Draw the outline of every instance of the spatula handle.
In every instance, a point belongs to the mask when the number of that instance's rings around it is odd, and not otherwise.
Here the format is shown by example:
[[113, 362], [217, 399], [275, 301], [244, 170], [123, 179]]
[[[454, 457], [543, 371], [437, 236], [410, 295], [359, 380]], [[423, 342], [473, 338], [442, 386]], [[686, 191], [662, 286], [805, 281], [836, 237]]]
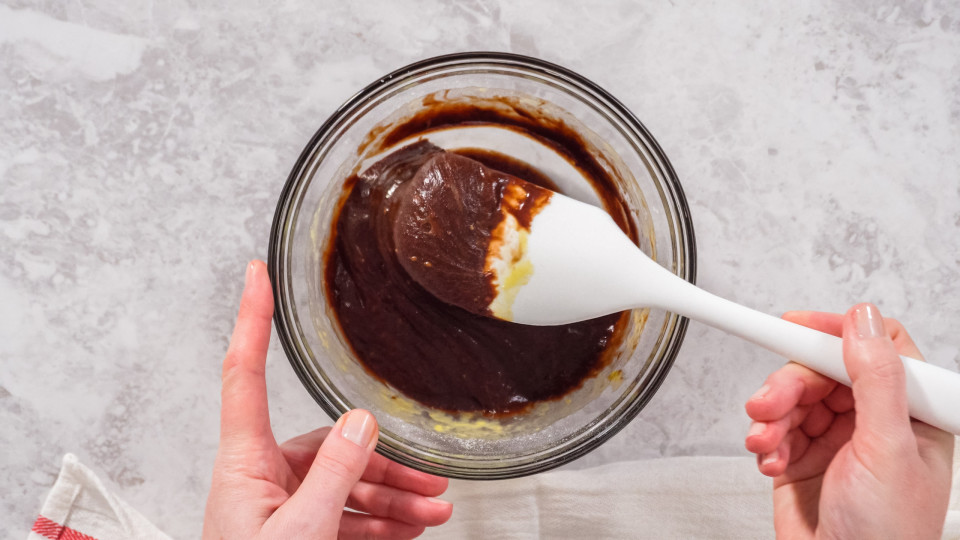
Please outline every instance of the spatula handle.
[[[755, 343], [846, 385], [851, 385], [843, 360], [842, 339], [759, 312], [711, 294], [678, 278], [664, 291], [663, 300], [658, 306], [707, 324]], [[960, 435], [960, 374], [913, 358], [901, 356], [906, 374], [907, 396], [911, 416], [946, 431]]]

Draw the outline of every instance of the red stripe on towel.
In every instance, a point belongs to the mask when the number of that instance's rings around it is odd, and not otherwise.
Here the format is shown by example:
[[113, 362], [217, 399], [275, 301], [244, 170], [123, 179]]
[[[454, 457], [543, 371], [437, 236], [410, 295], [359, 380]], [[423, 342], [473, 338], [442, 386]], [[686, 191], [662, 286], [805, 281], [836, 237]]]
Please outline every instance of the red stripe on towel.
[[32, 532], [39, 534], [50, 540], [97, 540], [93, 537], [79, 532], [75, 530], [57, 523], [41, 515], [37, 519], [33, 525]]

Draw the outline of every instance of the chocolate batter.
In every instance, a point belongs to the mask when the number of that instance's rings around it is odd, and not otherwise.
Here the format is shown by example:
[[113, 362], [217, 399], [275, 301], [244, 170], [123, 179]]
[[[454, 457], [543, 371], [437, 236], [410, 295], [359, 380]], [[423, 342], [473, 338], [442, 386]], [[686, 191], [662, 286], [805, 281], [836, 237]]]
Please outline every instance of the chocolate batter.
[[560, 397], [573, 389], [603, 365], [605, 351], [614, 338], [620, 314], [564, 326], [538, 327], [514, 324], [476, 315], [440, 300], [411, 279], [398, 260], [392, 234], [398, 203], [420, 168], [444, 151], [424, 141], [398, 150], [347, 182], [349, 194], [336, 218], [336, 232], [326, 266], [328, 296], [344, 334], [356, 354], [370, 372], [408, 396], [428, 406], [449, 411], [477, 411], [491, 416], [520, 412], [532, 402]]
[[508, 174], [487, 167], [475, 160], [449, 152], [439, 152], [426, 161], [407, 184], [397, 191], [398, 200], [394, 228], [395, 251], [400, 263], [411, 277], [441, 300], [479, 314], [492, 315], [490, 305], [496, 295], [495, 274], [486, 261], [491, 241], [498, 241], [493, 232], [508, 214], [513, 217], [520, 226], [529, 230], [533, 217], [548, 201], [552, 192]]
[[[495, 417], [521, 413], [535, 402], [563, 397], [605, 366], [619, 342], [627, 320], [623, 313], [568, 325], [552, 327], [525, 326], [477, 315], [438, 299], [409, 277], [398, 256], [393, 234], [398, 205], [417, 170], [443, 150], [423, 141], [397, 151], [345, 182], [343, 200], [334, 220], [334, 231], [325, 260], [325, 284], [328, 300], [348, 343], [368, 371], [408, 397], [430, 407], [454, 412], [472, 411]], [[588, 145], [561, 119], [549, 117], [523, 100], [470, 98], [468, 103], [426, 96], [421, 111], [402, 122], [373, 130], [358, 151], [370, 155], [414, 134], [429, 137], [430, 130], [462, 125], [490, 124], [514, 130], [537, 139], [558, 151], [589, 178], [607, 211], [633, 240], [638, 234], [612, 177], [588, 149]], [[508, 156], [486, 150], [457, 150], [458, 154], [480, 162], [490, 168], [557, 192], [561, 191], [534, 167]]]

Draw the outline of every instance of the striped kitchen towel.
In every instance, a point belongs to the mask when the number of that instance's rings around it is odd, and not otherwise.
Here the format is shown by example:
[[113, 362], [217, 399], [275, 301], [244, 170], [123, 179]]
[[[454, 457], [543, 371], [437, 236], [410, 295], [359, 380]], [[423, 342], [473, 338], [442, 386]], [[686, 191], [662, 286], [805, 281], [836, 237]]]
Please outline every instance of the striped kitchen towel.
[[27, 540], [108, 540], [123, 539], [146, 540], [171, 540], [169, 536], [160, 531], [137, 511], [109, 492], [93, 472], [78, 461], [77, 457], [71, 454], [65, 454], [60, 473], [50, 493], [46, 499], [29, 535]]

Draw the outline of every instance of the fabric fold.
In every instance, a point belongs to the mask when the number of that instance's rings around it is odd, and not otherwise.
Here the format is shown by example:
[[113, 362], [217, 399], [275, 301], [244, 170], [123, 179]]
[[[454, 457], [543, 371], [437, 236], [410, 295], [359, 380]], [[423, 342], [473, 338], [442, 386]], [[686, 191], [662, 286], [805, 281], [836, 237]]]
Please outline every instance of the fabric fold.
[[44, 503], [27, 540], [107, 540], [122, 539], [145, 540], [172, 540], [142, 515], [108, 490], [93, 471], [85, 466], [72, 454], [65, 454], [60, 473]]

